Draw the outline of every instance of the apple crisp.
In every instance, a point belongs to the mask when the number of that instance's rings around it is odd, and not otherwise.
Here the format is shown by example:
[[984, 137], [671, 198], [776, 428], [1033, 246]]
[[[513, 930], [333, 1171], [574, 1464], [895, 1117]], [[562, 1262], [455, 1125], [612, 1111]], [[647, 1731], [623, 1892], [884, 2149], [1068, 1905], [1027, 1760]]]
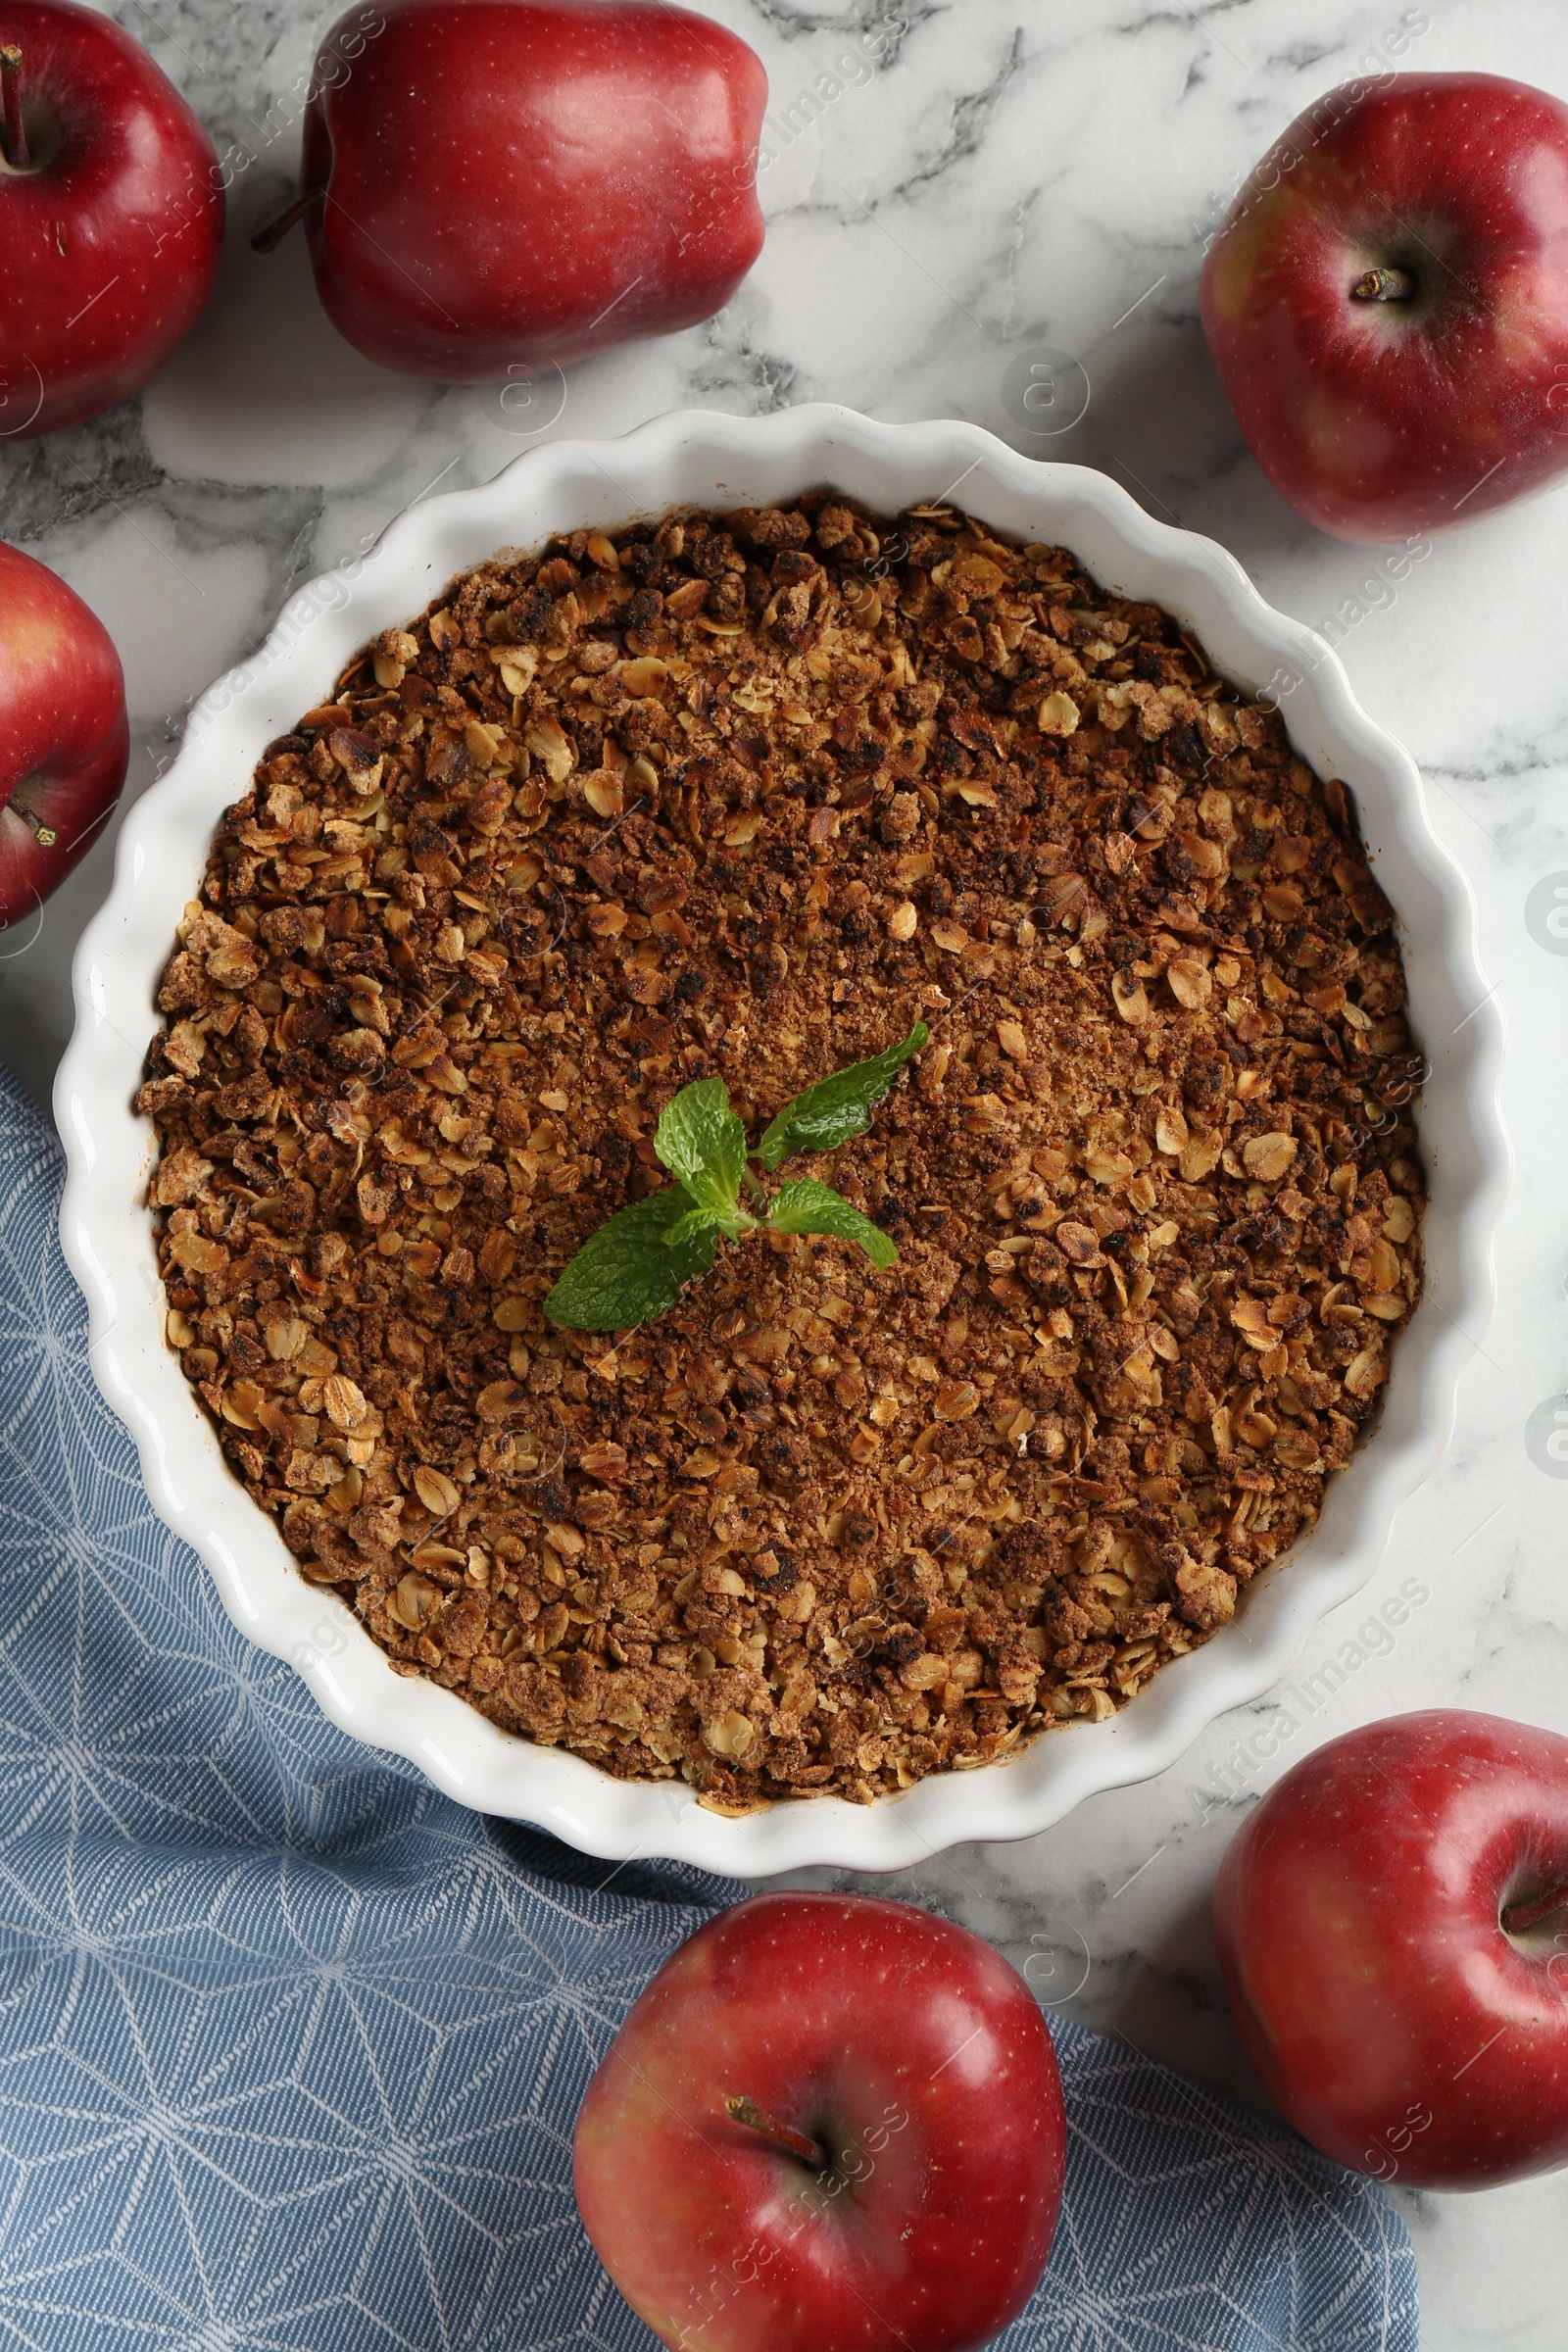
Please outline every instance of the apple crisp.
[[[859, 1802], [1004, 1755], [1041, 1729], [1106, 1717], [1233, 1616], [1250, 1580], [1301, 1534], [1376, 1411], [1392, 1346], [1418, 1297], [1422, 1192], [1411, 1107], [1421, 1075], [1390, 907], [1367, 870], [1348, 791], [1294, 758], [1278, 715], [1240, 697], [1165, 612], [1106, 594], [1058, 548], [1013, 545], [947, 507], [876, 520], [827, 493], [779, 509], [690, 514], [500, 554], [368, 648], [268, 755], [220, 828], [166, 975], [141, 1103], [162, 1143], [151, 1190], [173, 1346], [238, 1474], [313, 1582], [341, 1593], [400, 1672], [454, 1689], [502, 1728], [632, 1778], [682, 1778], [720, 1810], [826, 1789]], [[920, 1019], [932, 1035], [856, 1142], [803, 1163], [874, 1220], [901, 1252], [886, 1273], [842, 1240], [776, 1234], [726, 1250], [666, 1314], [623, 1336], [556, 1329], [540, 1303], [589, 1234], [661, 1182], [653, 1129], [681, 1087], [719, 1075], [752, 1134], [804, 1087], [905, 1037]]]

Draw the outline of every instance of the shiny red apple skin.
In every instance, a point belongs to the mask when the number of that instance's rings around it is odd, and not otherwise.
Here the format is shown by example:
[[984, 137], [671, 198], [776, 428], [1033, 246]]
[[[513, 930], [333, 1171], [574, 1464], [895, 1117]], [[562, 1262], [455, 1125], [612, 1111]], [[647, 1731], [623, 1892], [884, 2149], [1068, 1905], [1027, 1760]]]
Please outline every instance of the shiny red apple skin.
[[[1296, 120], [1246, 183], [1206, 256], [1200, 288], [1203, 333], [1243, 433], [1268, 479], [1308, 521], [1339, 537], [1376, 545], [1458, 528], [1552, 483], [1568, 466], [1568, 107], [1546, 93], [1499, 76], [1457, 74], [1396, 74], [1371, 86], [1331, 91]], [[1409, 305], [1354, 299], [1350, 290], [1366, 270], [1394, 266], [1413, 271], [1419, 292]]]
[[[624, 2298], [664, 2342], [702, 2352], [954, 2352], [989, 2342], [1024, 2306], [1044, 2267], [1060, 2204], [1066, 2130], [1051, 2034], [1030, 1989], [997, 1951], [969, 1933], [912, 1907], [858, 1895], [777, 1892], [747, 1900], [710, 1922], [665, 1964], [636, 2003], [588, 2090], [575, 2131], [575, 2187], [586, 2230]], [[739, 2094], [827, 2146], [857, 2180], [829, 2194], [808, 2166], [726, 2116], [724, 2101]]]
[[[0, 926], [11, 924], [34, 910], [86, 853], [119, 799], [128, 763], [128, 730], [122, 670], [114, 643], [94, 613], [58, 575], [21, 551], [0, 542]], [[54, 834], [53, 842], [39, 841], [39, 830]]]
[[40, 122], [37, 168], [20, 173], [0, 169], [0, 440], [33, 438], [91, 417], [139, 389], [202, 315], [216, 283], [223, 237], [224, 207], [213, 145], [198, 119], [144, 48], [105, 16], [68, 0], [0, 0], [0, 44], [19, 48], [24, 112]]
[[[726, 304], [761, 250], [764, 230], [754, 182], [767, 77], [757, 55], [724, 27], [662, 0], [381, 0], [386, 28], [366, 41], [347, 74], [322, 62], [305, 124], [301, 186], [328, 191], [307, 224], [318, 288], [330, 318], [359, 351], [387, 368], [445, 382], [484, 381], [703, 321]], [[359, 21], [352, 11], [322, 43], [321, 61]]]
[[[1231, 2007], [1245, 2052], [1266, 2090], [1304, 2138], [1351, 2169], [1412, 2187], [1470, 2189], [1513, 2180], [1568, 2164], [1568, 1738], [1479, 1713], [1436, 1709], [1391, 1719], [1343, 1736], [1299, 1761], [1266, 1796], [1228, 1849], [1215, 1886], [1214, 1923]], [[1511, 1937], [1498, 1924], [1501, 1910], [1560, 1889], [1564, 1903], [1530, 1932]]]

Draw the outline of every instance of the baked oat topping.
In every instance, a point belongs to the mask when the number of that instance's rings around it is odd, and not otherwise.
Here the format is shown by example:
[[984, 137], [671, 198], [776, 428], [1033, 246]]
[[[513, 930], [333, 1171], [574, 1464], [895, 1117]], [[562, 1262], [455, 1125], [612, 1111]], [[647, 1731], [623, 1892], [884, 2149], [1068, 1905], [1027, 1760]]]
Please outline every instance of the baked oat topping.
[[[502, 1727], [637, 1779], [681, 1776], [720, 1810], [824, 1789], [860, 1801], [1003, 1755], [1042, 1729], [1106, 1716], [1231, 1618], [1250, 1579], [1305, 1530], [1377, 1407], [1391, 1345], [1418, 1298], [1422, 1191], [1410, 1106], [1420, 1078], [1390, 908], [1367, 869], [1347, 789], [1294, 759], [1277, 714], [1240, 699], [1165, 612], [1104, 593], [1058, 548], [1014, 546], [946, 507], [874, 520], [828, 493], [780, 509], [693, 515], [505, 553], [459, 579], [418, 622], [386, 632], [269, 754], [221, 827], [165, 977], [142, 1106], [163, 1147], [152, 1186], [171, 1339], [252, 1496], [277, 1519], [307, 1580], [339, 1591], [401, 1671], [455, 1689]], [[886, 1272], [841, 1239], [771, 1234], [727, 1249], [665, 1315], [619, 1337], [556, 1328], [541, 1303], [588, 1235], [664, 1181], [652, 1135], [682, 1087], [719, 1076], [753, 1135], [800, 1092], [920, 1021], [932, 1034], [862, 1134], [830, 1156], [800, 1156], [898, 1244]]]

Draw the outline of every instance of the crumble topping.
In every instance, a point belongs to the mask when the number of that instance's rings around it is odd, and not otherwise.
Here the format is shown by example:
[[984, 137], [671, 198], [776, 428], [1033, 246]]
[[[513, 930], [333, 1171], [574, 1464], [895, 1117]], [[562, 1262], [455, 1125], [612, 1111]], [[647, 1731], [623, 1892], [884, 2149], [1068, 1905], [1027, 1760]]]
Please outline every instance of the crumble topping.
[[[1278, 715], [1240, 699], [1163, 611], [1107, 595], [1059, 548], [1014, 546], [948, 507], [875, 520], [827, 493], [779, 509], [696, 514], [503, 553], [458, 579], [418, 622], [386, 632], [269, 754], [221, 826], [158, 996], [165, 1019], [139, 1099], [162, 1143], [152, 1187], [171, 1340], [251, 1495], [277, 1520], [306, 1579], [341, 1592], [399, 1670], [456, 1690], [503, 1728], [634, 1778], [683, 1778], [719, 1810], [825, 1788], [859, 1801], [1003, 1755], [1041, 1730], [1107, 1715], [1232, 1617], [1250, 1580], [1314, 1522], [1326, 1484], [1375, 1416], [1391, 1345], [1418, 1298], [1422, 1190], [1410, 1105], [1420, 1079], [1390, 908], [1367, 870], [1348, 791], [1293, 758]], [[890, 1233], [902, 1256], [885, 1274], [838, 1240], [783, 1236], [726, 1250], [670, 1313], [617, 1340], [550, 1326], [539, 1302], [592, 1230], [663, 1178], [651, 1143], [660, 1110], [684, 1084], [720, 1074], [753, 1134], [797, 1091], [904, 1036], [918, 1016], [933, 1034], [858, 1141], [790, 1171], [822, 1176]]]

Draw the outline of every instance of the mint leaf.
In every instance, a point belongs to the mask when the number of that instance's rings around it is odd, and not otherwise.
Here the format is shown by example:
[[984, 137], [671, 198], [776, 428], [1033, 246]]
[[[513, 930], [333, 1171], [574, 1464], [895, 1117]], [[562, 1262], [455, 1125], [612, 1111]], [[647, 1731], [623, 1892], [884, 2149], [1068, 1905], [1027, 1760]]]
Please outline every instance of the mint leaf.
[[662, 1164], [688, 1189], [697, 1204], [722, 1212], [734, 1209], [747, 1157], [745, 1126], [730, 1108], [727, 1086], [721, 1077], [689, 1085], [674, 1097], [662, 1115], [655, 1135], [655, 1149]]
[[675, 1184], [624, 1208], [600, 1227], [575, 1254], [544, 1301], [543, 1312], [553, 1323], [573, 1329], [603, 1331], [630, 1328], [669, 1309], [684, 1284], [711, 1266], [718, 1237], [712, 1221], [678, 1242], [668, 1242], [672, 1228], [689, 1218], [698, 1205], [682, 1184]]
[[783, 1107], [764, 1132], [755, 1155], [772, 1172], [786, 1157], [803, 1151], [832, 1151], [867, 1129], [873, 1108], [888, 1093], [904, 1063], [929, 1041], [925, 1023], [917, 1021], [906, 1039], [871, 1058], [852, 1066], [810, 1088]]
[[664, 1248], [676, 1248], [695, 1236], [710, 1230], [717, 1232], [722, 1229], [719, 1215], [710, 1207], [700, 1206], [674, 1220], [662, 1234]]
[[837, 1193], [813, 1179], [801, 1179], [785, 1184], [775, 1196], [765, 1222], [767, 1229], [784, 1232], [826, 1234], [857, 1243], [880, 1269], [889, 1267], [898, 1259], [899, 1251], [888, 1236]]

